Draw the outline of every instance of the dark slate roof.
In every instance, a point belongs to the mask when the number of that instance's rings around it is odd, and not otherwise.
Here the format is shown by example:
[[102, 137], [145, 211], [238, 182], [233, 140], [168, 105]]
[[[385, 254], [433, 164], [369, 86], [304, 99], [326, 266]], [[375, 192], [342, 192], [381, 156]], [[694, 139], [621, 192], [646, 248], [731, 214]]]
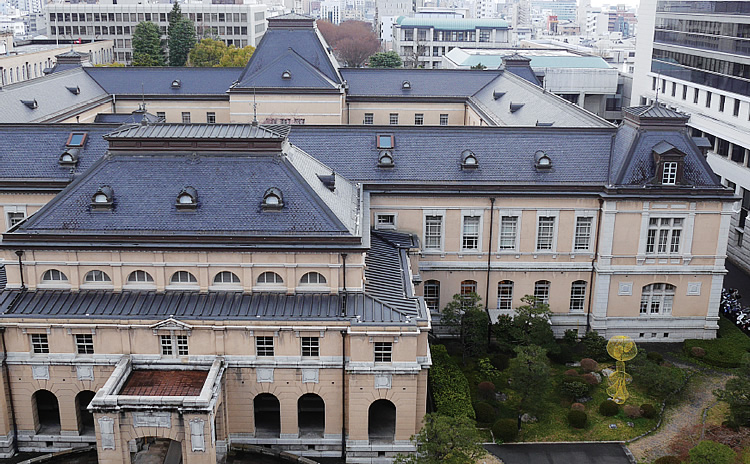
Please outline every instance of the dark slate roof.
[[[290, 47], [262, 68], [248, 75], [239, 83], [237, 87], [246, 88], [250, 87], [269, 88], [310, 88], [337, 89], [337, 83], [329, 78], [321, 71], [306, 60]], [[282, 73], [289, 72], [290, 78], [282, 78]]]
[[[85, 72], [110, 94], [125, 96], [157, 95], [162, 96], [211, 95], [220, 95], [225, 96], [228, 89], [237, 79], [241, 72], [241, 68], [159, 67], [129, 67], [125, 68], [111, 67], [86, 67]], [[180, 88], [173, 88], [171, 84], [176, 79], [180, 81]]]
[[654, 118], [665, 118], [686, 119], [690, 117], [683, 113], [678, 112], [665, 107], [655, 102], [654, 104], [648, 105], [624, 108], [623, 113], [633, 115], [640, 117], [641, 119]]
[[536, 75], [530, 65], [530, 59], [525, 64], [521, 65], [521, 64], [506, 65], [505, 70], [512, 73], [537, 86], [542, 86], [538, 79]]
[[[0, 293], [0, 314], [5, 318], [120, 319], [130, 320], [134, 319], [160, 321], [172, 317], [186, 322], [204, 320], [253, 320], [257, 321], [290, 320], [310, 321], [331, 320], [357, 320], [373, 323], [407, 323], [409, 315], [363, 293], [350, 293], [346, 300], [346, 313], [341, 315], [342, 296], [326, 294], [303, 294], [263, 293], [219, 292], [203, 293], [184, 291], [171, 291], [160, 293], [149, 291], [131, 291], [117, 292], [101, 290], [83, 290], [75, 292], [59, 290], [43, 290], [35, 291], [5, 290]], [[12, 300], [19, 295], [17, 302], [11, 307]]]
[[137, 124], [144, 120], [150, 123], [156, 123], [160, 121], [160, 118], [152, 114], [142, 111], [135, 111], [129, 114], [125, 113], [120, 114], [118, 113], [101, 113], [97, 114], [94, 121], [95, 123], [118, 124]]
[[[293, 126], [289, 136], [291, 142], [350, 180], [360, 182], [388, 183], [448, 185], [471, 184], [539, 185], [549, 184], [602, 185], [606, 183], [611, 142], [614, 129], [560, 129], [545, 127], [484, 127], [350, 126]], [[377, 168], [378, 153], [375, 142], [376, 134], [393, 134], [395, 138], [394, 168]], [[537, 171], [534, 165], [534, 152], [544, 150], [552, 159], [553, 169], [547, 172]], [[475, 153], [480, 163], [477, 169], [461, 170], [461, 153], [468, 149]]]
[[[107, 155], [15, 231], [24, 234], [50, 234], [54, 237], [94, 234], [98, 236], [121, 235], [148, 237], [170, 235], [174, 236], [255, 237], [337, 237], [350, 236], [350, 231], [286, 158], [278, 154], [203, 153], [199, 155], [188, 153], [135, 153]], [[92, 211], [90, 204], [92, 197], [102, 185], [113, 188], [114, 205], [112, 211]], [[175, 205], [178, 194], [188, 185], [197, 191], [197, 208], [193, 211], [178, 211]], [[280, 211], [262, 211], [261, 204], [265, 192], [272, 187], [281, 190], [284, 206]]]
[[[238, 78], [237, 88], [246, 88], [263, 85], [265, 87], [287, 87], [288, 85], [281, 77], [282, 68], [288, 66], [294, 77], [294, 69], [299, 76], [311, 76], [303, 72], [305, 66], [299, 61], [298, 57], [320, 72], [329, 80], [336, 84], [341, 84], [341, 79], [337, 71], [338, 65], [331, 51], [318, 31], [312, 27], [308, 28], [297, 28], [269, 27], [246, 66]], [[320, 87], [320, 80], [317, 76], [308, 82], [295, 83], [295, 87]], [[274, 66], [274, 72], [264, 72], [268, 66]], [[294, 53], [288, 53], [289, 49], [293, 49]], [[283, 20], [278, 23], [283, 24]]]
[[128, 139], [157, 139], [161, 140], [176, 139], [281, 139], [288, 133], [290, 125], [220, 124], [151, 124], [147, 125], [130, 125], [109, 133], [105, 138], [109, 140]]
[[[503, 73], [501, 71], [410, 69], [381, 69], [346, 68], [340, 70], [349, 87], [348, 93], [349, 97], [380, 96], [427, 97], [431, 96], [444, 97], [468, 97], [476, 93]], [[402, 87], [403, 81], [409, 81], [411, 89], [406, 91]]]
[[65, 145], [72, 131], [87, 132], [88, 136], [78, 155], [79, 159], [74, 172], [78, 174], [85, 172], [107, 151], [107, 142], [101, 137], [118, 126], [114, 125], [70, 124], [43, 125], [34, 124], [1, 124], [0, 129], [0, 184], [6, 185], [14, 180], [27, 181], [38, 181], [69, 182], [71, 177], [70, 168], [59, 165], [59, 158], [66, 149]]
[[[420, 301], [414, 294], [408, 264], [408, 257], [406, 252], [411, 246], [412, 242], [408, 234], [399, 234], [391, 233], [383, 234], [379, 231], [372, 230], [370, 238], [370, 248], [366, 256], [365, 265], [365, 293], [413, 317], [424, 315], [420, 310]], [[408, 246], [402, 246], [408, 240]]]

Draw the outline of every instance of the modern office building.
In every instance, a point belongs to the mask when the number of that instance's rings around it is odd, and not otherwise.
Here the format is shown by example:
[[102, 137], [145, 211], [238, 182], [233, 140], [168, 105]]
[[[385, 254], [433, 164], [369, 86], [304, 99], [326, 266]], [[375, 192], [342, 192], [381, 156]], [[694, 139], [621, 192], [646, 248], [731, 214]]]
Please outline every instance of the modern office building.
[[[97, 39], [114, 39], [115, 62], [128, 63], [132, 60], [132, 35], [137, 24], [143, 21], [150, 21], [158, 25], [165, 40], [169, 23], [168, 15], [172, 8], [171, 3], [121, 4], [51, 4], [47, 6], [48, 28], [48, 36], [53, 39], [62, 38], [74, 40], [80, 39], [85, 42]], [[237, 47], [256, 46], [266, 29], [266, 6], [261, 4], [231, 4], [185, 3], [181, 6], [183, 15], [193, 21], [198, 38], [217, 36], [228, 45], [233, 45]]]
[[531, 0], [531, 6], [532, 12], [539, 14], [546, 12], [548, 12], [555, 16], [561, 21], [567, 21], [576, 22], [578, 8], [576, 0]]
[[649, 103], [658, 100], [661, 104], [691, 114], [689, 123], [694, 135], [706, 137], [711, 145], [708, 155], [708, 160], [715, 173], [742, 198], [729, 231], [729, 258], [745, 270], [750, 272], [750, 243], [746, 238], [746, 218], [750, 209], [750, 84], [750, 1], [705, 1], [695, 2], [658, 0], [643, 0], [640, 7], [640, 19], [632, 102]]

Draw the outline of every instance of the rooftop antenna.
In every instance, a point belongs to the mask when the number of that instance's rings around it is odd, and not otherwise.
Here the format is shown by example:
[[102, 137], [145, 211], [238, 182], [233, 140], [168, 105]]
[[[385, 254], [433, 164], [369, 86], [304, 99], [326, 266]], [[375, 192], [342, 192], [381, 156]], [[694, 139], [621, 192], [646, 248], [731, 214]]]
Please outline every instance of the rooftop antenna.
[[653, 107], [654, 106], [658, 106], [658, 99], [659, 93], [661, 89], [661, 83], [662, 81], [660, 75], [661, 77], [660, 71], [657, 76], [657, 84], [655, 92], [656, 93], [654, 103]]
[[257, 89], [253, 88], [253, 118], [252, 125], [254, 126], [258, 126], [257, 115], [257, 109], [256, 94], [256, 90]]
[[141, 110], [145, 112], [146, 105], [145, 102], [145, 95], [144, 84], [142, 81], [142, 97]]

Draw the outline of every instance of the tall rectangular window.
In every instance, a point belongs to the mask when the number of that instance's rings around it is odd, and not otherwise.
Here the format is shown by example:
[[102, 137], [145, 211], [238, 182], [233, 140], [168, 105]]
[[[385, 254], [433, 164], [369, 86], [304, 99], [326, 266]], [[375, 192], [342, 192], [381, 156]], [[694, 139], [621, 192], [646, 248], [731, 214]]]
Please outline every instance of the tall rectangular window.
[[699, 100], [699, 90], [700, 89], [696, 88], [694, 90], [694, 96], [693, 100], [694, 104], [698, 104]]
[[537, 251], [552, 250], [553, 248], [555, 221], [555, 217], [549, 216], [543, 216], [538, 219], [537, 247], [536, 248]]
[[429, 215], [425, 217], [425, 226], [424, 249], [442, 249], [442, 230], [443, 216], [437, 215]]
[[518, 216], [501, 216], [500, 233], [500, 250], [515, 250], [516, 248], [518, 225]]
[[256, 339], [256, 350], [257, 356], [265, 356], [267, 357], [274, 356], [274, 340], [272, 336], [258, 336]]
[[304, 357], [319, 357], [319, 337], [301, 337], [302, 355]]
[[550, 282], [545, 280], [535, 282], [534, 295], [538, 303], [543, 304], [549, 304]]
[[508, 280], [504, 280], [499, 282], [498, 287], [498, 310], [508, 311], [512, 310], [513, 292], [513, 282]]
[[719, 107], [719, 111], [722, 112], [724, 112], [726, 103], [726, 96], [724, 95], [720, 95]]
[[423, 125], [424, 123], [424, 114], [417, 113], [419, 114], [415, 114], [415, 125]]
[[650, 218], [646, 244], [646, 253], [654, 254], [679, 253], [681, 234], [683, 223], [683, 218]]
[[392, 360], [392, 342], [375, 342], [374, 351], [374, 360], [376, 363], [381, 362], [386, 363], [390, 363]]
[[[742, 196], [742, 200], [740, 213], [738, 226], [743, 229], [746, 225], [748, 213], [750, 212], [750, 191], [740, 186], [740, 193]], [[728, 181], [730, 188], [736, 188], [736, 184]]]
[[180, 356], [186, 356], [189, 354], [188, 349], [188, 339], [187, 335], [176, 335], [175, 338], [177, 353]]
[[463, 216], [462, 243], [462, 250], [479, 250], [479, 245], [480, 221], [480, 216]]
[[733, 112], [733, 116], [738, 117], [740, 112], [740, 105], [741, 101], [738, 99], [734, 99], [734, 105]]
[[191, 116], [190, 112], [182, 112], [182, 123], [185, 124], [190, 124], [191, 122]]
[[663, 165], [663, 169], [662, 184], [669, 185], [675, 185], [677, 178], [677, 172], [678, 162], [665, 162]]
[[584, 308], [586, 289], [586, 281], [576, 281], [571, 284], [570, 305], [570, 312], [583, 312]]
[[157, 119], [158, 118], [162, 120], [162, 122], [166, 122], [166, 113], [164, 112], [156, 112]]
[[713, 92], [707, 91], [706, 90], [706, 95], [705, 104], [706, 108], [710, 108], [711, 107], [712, 93]]
[[591, 217], [578, 217], [576, 220], [576, 225], [574, 241], [574, 250], [589, 250], [590, 247], [593, 218]]
[[173, 355], [174, 351], [173, 352], [172, 337], [169, 335], [160, 335], [161, 354], [169, 356]]
[[683, 85], [682, 96], [682, 100], [686, 100], [687, 96], [688, 87], [687, 85]]
[[92, 334], [75, 334], [76, 349], [78, 354], [94, 354], [93, 336]]
[[389, 118], [389, 124], [392, 125], [398, 125], [398, 113], [390, 113]]
[[364, 119], [363, 123], [366, 125], [372, 125], [374, 122], [374, 114], [372, 113], [365, 113], [364, 115]]
[[32, 349], [33, 353], [41, 354], [45, 354], [50, 352], [48, 338], [47, 334], [31, 334], [31, 341]]
[[207, 112], [206, 115], [207, 123], [210, 124], [215, 124], [216, 122], [216, 116], [215, 112]]
[[676, 82], [672, 82], [671, 85], [671, 96], [674, 97], [676, 96], [676, 89], [677, 85]]
[[423, 288], [425, 304], [430, 311], [435, 312], [440, 311], [440, 282], [436, 280], [429, 280], [424, 283], [424, 288]]
[[445, 126], [448, 125], [448, 119], [449, 115], [447, 114], [440, 114], [440, 124], [441, 126]]

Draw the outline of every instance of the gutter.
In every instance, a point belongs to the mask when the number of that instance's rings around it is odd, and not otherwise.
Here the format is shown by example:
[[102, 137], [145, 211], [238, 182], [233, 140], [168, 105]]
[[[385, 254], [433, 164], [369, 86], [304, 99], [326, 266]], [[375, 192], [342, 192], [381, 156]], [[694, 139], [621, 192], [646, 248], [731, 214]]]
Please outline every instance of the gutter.
[[589, 281], [589, 291], [586, 318], [586, 334], [591, 330], [590, 315], [591, 317], [591, 307], [593, 298], [593, 294], [595, 271], [595, 266], [599, 253], [600, 234], [603, 211], [603, 199], [599, 198], [599, 209], [597, 217], [597, 226], [595, 240], [595, 247], [593, 256], [591, 262], [591, 267]]
[[[5, 337], [6, 327], [0, 327], [0, 336], [2, 347], [3, 356], [1, 361], [5, 376], [5, 386], [7, 389], [7, 394], [13, 430], [13, 436], [11, 446], [15, 454], [18, 450], [18, 430], [11, 384], [11, 380], [8, 363], [7, 362], [7, 347]], [[25, 286], [22, 286], [21, 290], [13, 299], [9, 305], [7, 310], [13, 310], [26, 291]], [[20, 259], [21, 254], [19, 254], [19, 263]]]
[[487, 338], [488, 346], [491, 341], [492, 331], [492, 321], [489, 312], [488, 303], [490, 283], [491, 265], [493, 242], [494, 207], [496, 197], [490, 197], [490, 204], [491, 202], [490, 213], [489, 240], [488, 245], [487, 270], [487, 277], [485, 297], [485, 311], [488, 316], [489, 329]]

